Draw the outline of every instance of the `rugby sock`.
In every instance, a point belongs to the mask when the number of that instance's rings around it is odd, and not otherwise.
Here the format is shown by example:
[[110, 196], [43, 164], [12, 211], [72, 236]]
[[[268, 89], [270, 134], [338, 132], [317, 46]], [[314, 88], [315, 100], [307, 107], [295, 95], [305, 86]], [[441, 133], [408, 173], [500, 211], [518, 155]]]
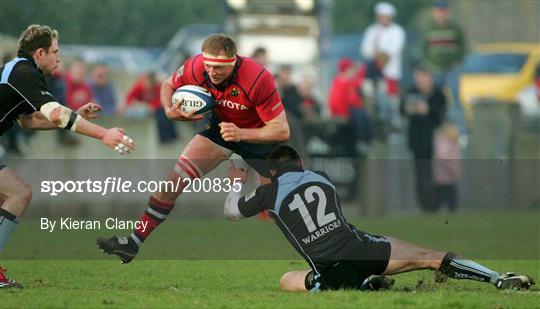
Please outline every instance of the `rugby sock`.
[[166, 219], [174, 206], [174, 202], [167, 202], [161, 201], [151, 196], [148, 202], [148, 206], [143, 214], [139, 220], [142, 223], [139, 228], [134, 230], [130, 237], [131, 237], [138, 246], [140, 246], [156, 227]]
[[481, 265], [473, 261], [461, 258], [458, 257], [456, 253], [448, 252], [443, 259], [440, 267], [440, 271], [444, 274], [452, 278], [459, 279], [469, 279], [478, 281], [489, 282], [495, 284], [500, 275], [500, 274]]
[[4, 249], [10, 236], [16, 227], [18, 223], [18, 219], [15, 215], [4, 209], [0, 208], [0, 253]]

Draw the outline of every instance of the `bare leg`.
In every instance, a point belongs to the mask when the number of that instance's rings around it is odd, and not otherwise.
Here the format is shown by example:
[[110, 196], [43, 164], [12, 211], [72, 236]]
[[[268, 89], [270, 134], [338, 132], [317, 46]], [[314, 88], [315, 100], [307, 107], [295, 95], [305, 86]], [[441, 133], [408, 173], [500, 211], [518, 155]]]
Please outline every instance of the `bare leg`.
[[455, 279], [467, 279], [495, 284], [500, 277], [499, 273], [473, 261], [459, 257], [455, 253], [430, 250], [395, 238], [387, 237], [391, 244], [391, 253], [388, 265], [383, 275], [392, 275], [415, 270], [428, 269], [439, 270], [444, 274]]
[[[500, 276], [497, 272], [491, 270], [473, 261], [461, 258], [454, 254], [449, 252], [427, 249], [411, 243], [390, 237], [385, 237], [390, 241], [391, 247], [390, 259], [386, 268], [382, 275], [392, 275], [417, 270], [427, 269], [438, 270], [452, 278], [459, 279], [467, 279], [495, 284]], [[305, 278], [309, 270], [303, 271], [295, 271], [289, 272], [283, 275], [280, 281], [281, 289], [285, 291], [306, 291], [305, 284]], [[523, 285], [524, 279], [520, 279], [518, 283]]]
[[190, 141], [177, 161], [173, 170], [169, 172], [166, 179], [170, 185], [165, 189], [160, 188], [161, 191], [155, 193], [150, 197], [147, 207], [139, 220], [142, 224], [132, 232], [131, 237], [139, 247], [158, 225], [165, 221], [174, 207], [176, 199], [180, 196], [188, 182], [183, 180], [187, 178], [192, 179], [201, 178], [230, 156], [230, 151], [214, 143], [207, 138], [200, 135], [195, 135]]
[[[188, 158], [192, 165], [188, 166], [191, 170], [195, 169], [194, 173], [199, 173], [201, 177], [212, 170], [221, 163], [229, 158], [230, 154], [229, 152], [218, 145], [212, 142], [207, 138], [200, 135], [195, 135], [185, 148], [181, 156], [182, 157]], [[175, 202], [182, 192], [184, 186], [180, 186], [178, 191], [174, 191], [173, 188], [169, 188], [163, 192], [156, 192], [153, 196], [160, 201], [169, 202]], [[178, 165], [167, 175], [166, 180], [176, 184], [179, 178], [184, 178], [181, 174], [185, 175], [184, 171]]]
[[305, 279], [310, 270], [303, 270], [299, 271], [294, 271], [288, 272], [283, 275], [280, 280], [280, 287], [282, 291], [298, 292], [307, 291], [305, 287]]
[[98, 247], [105, 253], [118, 255], [124, 263], [129, 263], [137, 254], [141, 245], [154, 230], [162, 223], [166, 220], [174, 207], [176, 199], [180, 196], [187, 184], [184, 180], [188, 178], [192, 180], [203, 177], [207, 173], [229, 157], [232, 152], [214, 143], [207, 138], [200, 135], [195, 135], [190, 141], [177, 161], [173, 170], [169, 172], [166, 178], [168, 184], [166, 188], [160, 188], [160, 192], [154, 193], [149, 199], [145, 210], [139, 220], [140, 224], [135, 228], [130, 236], [126, 238], [114, 236], [110, 238], [100, 237], [97, 240]]
[[32, 190], [29, 184], [19, 175], [7, 166], [0, 171], [0, 197], [3, 202], [1, 208], [18, 217], [21, 217], [29, 206], [32, 196]]
[[446, 252], [430, 250], [411, 243], [390, 237], [385, 237], [390, 241], [391, 247], [391, 253], [389, 262], [387, 267], [383, 274], [384, 275], [392, 275], [415, 270], [430, 269], [438, 270], [444, 257]]
[[7, 167], [3, 167], [0, 171], [0, 199], [2, 202], [0, 210], [0, 253], [4, 250], [11, 235], [14, 231], [19, 221], [18, 218], [22, 216], [30, 204], [32, 193], [31, 187], [14, 171]]

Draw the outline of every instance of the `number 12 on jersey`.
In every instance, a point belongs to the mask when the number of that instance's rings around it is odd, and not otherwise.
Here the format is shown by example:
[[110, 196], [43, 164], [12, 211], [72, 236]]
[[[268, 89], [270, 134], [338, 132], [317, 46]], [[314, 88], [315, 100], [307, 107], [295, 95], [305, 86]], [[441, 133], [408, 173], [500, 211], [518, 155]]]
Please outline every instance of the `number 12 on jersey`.
[[[317, 213], [317, 223], [319, 228], [324, 226], [333, 221], [336, 220], [336, 216], [333, 211], [325, 215], [325, 211], [327, 203], [327, 199], [325, 194], [323, 190], [318, 186], [309, 186], [304, 192], [304, 196], [307, 203], [309, 204], [315, 201], [315, 194], [318, 198]], [[310, 215], [306, 205], [298, 192], [294, 197], [293, 201], [288, 205], [291, 211], [298, 210], [307, 228], [310, 233], [314, 232], [317, 228]]]

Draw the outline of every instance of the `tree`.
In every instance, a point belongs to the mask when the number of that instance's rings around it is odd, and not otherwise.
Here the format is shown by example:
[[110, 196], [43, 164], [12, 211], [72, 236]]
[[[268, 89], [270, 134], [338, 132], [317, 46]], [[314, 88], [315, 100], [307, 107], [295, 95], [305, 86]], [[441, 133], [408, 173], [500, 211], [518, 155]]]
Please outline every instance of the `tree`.
[[31, 0], [27, 1], [3, 0], [0, 4], [0, 31], [6, 34], [17, 36], [30, 24], [46, 24], [58, 30], [62, 44], [120, 45], [145, 46], [164, 46], [178, 29], [187, 24], [194, 23], [220, 23], [224, 20], [225, 12], [225, 1], [215, 0], [191, 1], [136, 0], [128, 1], [124, 0], [70, 1]]

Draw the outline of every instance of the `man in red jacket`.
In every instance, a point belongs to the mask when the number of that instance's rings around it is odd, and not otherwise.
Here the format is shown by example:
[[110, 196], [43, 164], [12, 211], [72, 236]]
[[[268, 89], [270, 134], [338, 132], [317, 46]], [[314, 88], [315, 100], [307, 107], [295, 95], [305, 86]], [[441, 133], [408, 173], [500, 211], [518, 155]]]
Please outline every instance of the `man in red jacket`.
[[167, 218], [186, 183], [180, 180], [201, 178], [236, 152], [262, 176], [270, 179], [271, 175], [265, 158], [278, 143], [288, 140], [290, 132], [283, 105], [275, 86], [272, 74], [252, 59], [238, 56], [235, 42], [228, 36], [221, 34], [213, 34], [206, 38], [202, 45], [202, 53], [188, 59], [180, 69], [163, 83], [161, 89], [161, 103], [169, 119], [180, 121], [194, 121], [202, 119], [203, 115], [182, 112], [171, 100], [175, 90], [185, 85], [196, 85], [206, 88], [213, 96], [216, 101], [213, 112], [203, 131], [192, 138], [178, 159], [174, 168], [167, 176], [166, 180], [181, 184], [178, 189], [172, 188], [166, 192], [156, 192], [149, 199], [148, 206], [140, 219], [142, 223], [140, 229], [135, 229], [129, 237], [98, 237], [97, 243], [104, 253], [117, 254], [124, 263], [130, 262], [137, 254], [141, 245], [154, 229]]
[[353, 127], [358, 141], [358, 148], [363, 151], [367, 145], [371, 142], [372, 136], [371, 126], [368, 114], [365, 108], [360, 92], [360, 87], [365, 77], [365, 67], [358, 68], [350, 58], [341, 58], [338, 63], [338, 73], [333, 79], [328, 98], [329, 106], [332, 117], [347, 119]]
[[337, 64], [338, 72], [332, 82], [328, 98], [329, 106], [332, 117], [343, 118], [348, 119], [350, 116], [350, 112], [351, 108], [358, 108], [362, 106], [362, 102], [358, 92], [358, 84], [355, 78], [356, 69], [353, 60], [348, 58], [341, 58]]
[[120, 108], [120, 113], [123, 113], [127, 105], [130, 106], [136, 102], [143, 102], [147, 104], [149, 109], [153, 112], [161, 108], [160, 97], [160, 86], [161, 86], [154, 73], [145, 73], [140, 76], [136, 82], [128, 92], [126, 96], [125, 105]]
[[126, 106], [130, 106], [136, 102], [142, 102], [146, 104], [151, 113], [153, 113], [156, 121], [159, 140], [163, 144], [175, 142], [178, 138], [178, 136], [175, 125], [167, 117], [160, 101], [160, 93], [161, 85], [154, 72], [148, 72], [141, 75], [140, 77], [130, 90], [126, 96], [125, 105], [119, 108], [119, 113], [122, 114], [125, 112]]

